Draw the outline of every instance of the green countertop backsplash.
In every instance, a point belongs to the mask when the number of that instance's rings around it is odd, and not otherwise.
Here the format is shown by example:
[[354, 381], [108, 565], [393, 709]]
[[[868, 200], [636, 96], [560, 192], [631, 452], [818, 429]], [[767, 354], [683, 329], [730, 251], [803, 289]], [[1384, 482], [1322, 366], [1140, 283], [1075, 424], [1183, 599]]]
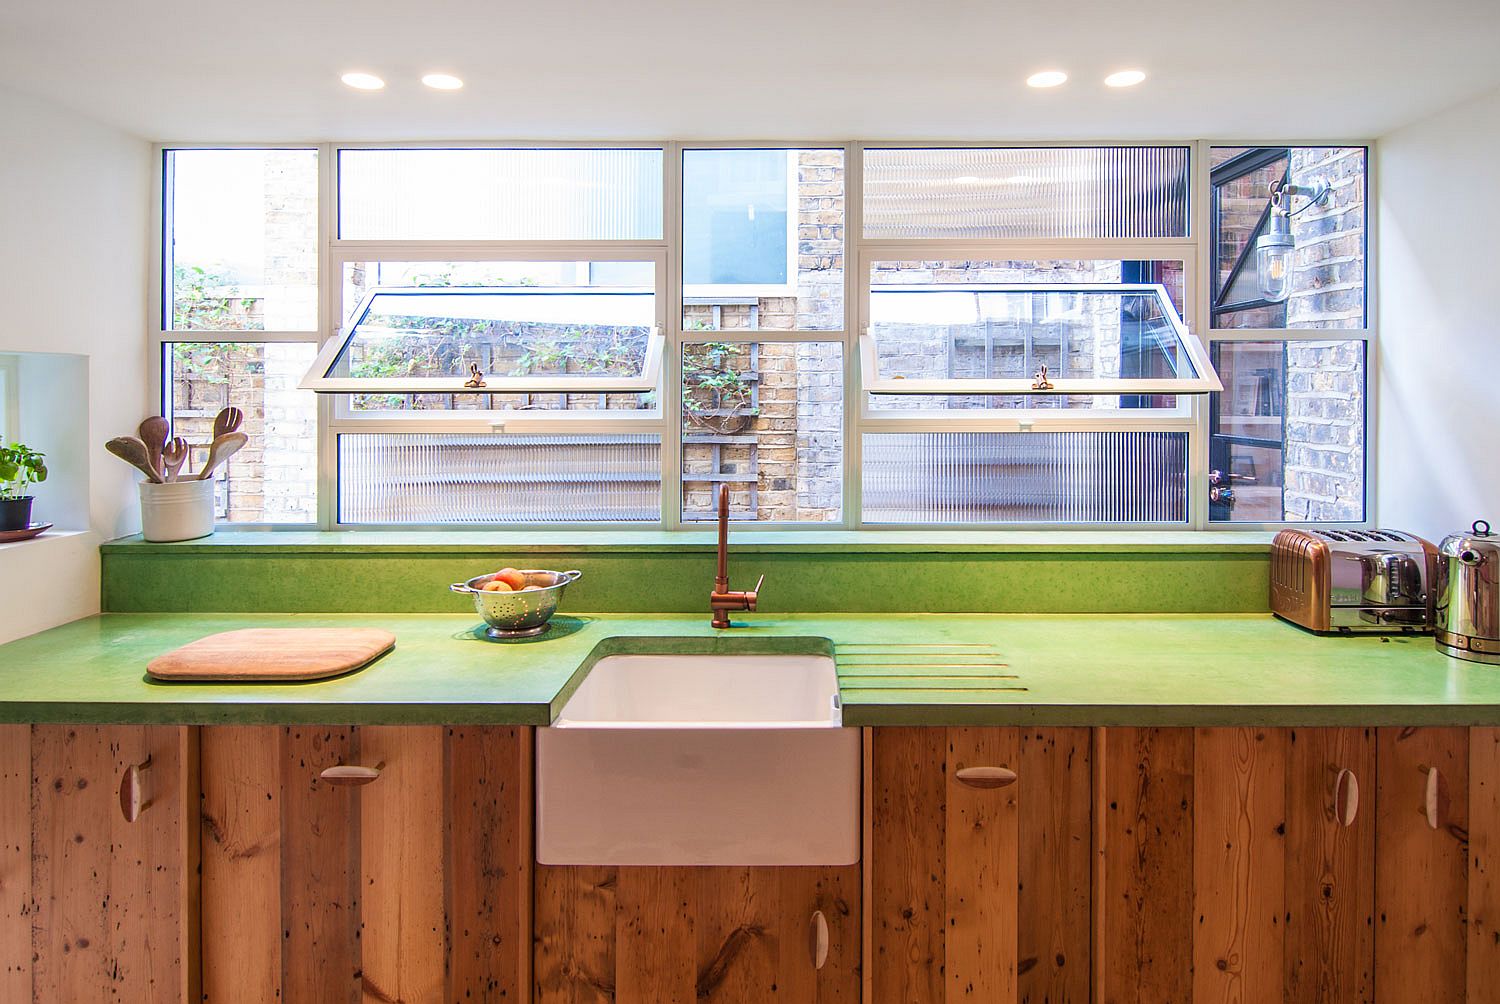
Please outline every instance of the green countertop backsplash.
[[[484, 641], [473, 613], [462, 615], [380, 614], [115, 614], [86, 618], [0, 647], [0, 722], [548, 724], [599, 656], [632, 652], [832, 652], [838, 666], [845, 724], [1164, 725], [1500, 725], [1500, 669], [1454, 660], [1438, 653], [1430, 637], [1317, 637], [1264, 614], [1162, 615], [749, 614], [736, 618], [746, 626], [716, 633], [706, 615], [563, 614], [548, 635], [525, 642]], [[144, 676], [150, 658], [210, 633], [252, 626], [380, 626], [396, 633], [396, 650], [361, 671], [326, 681], [292, 684], [161, 684]]]
[[[447, 585], [508, 565], [584, 571], [565, 599], [567, 609], [623, 613], [689, 613], [705, 610], [712, 581], [714, 540], [712, 532], [562, 532], [280, 532], [222, 531], [209, 538], [177, 544], [151, 544], [132, 538], [102, 546], [102, 600], [106, 612], [463, 612], [470, 601], [447, 591]], [[808, 531], [779, 533], [736, 531], [732, 539], [731, 572], [734, 588], [748, 588], [765, 573], [760, 609], [768, 614], [857, 612], [980, 613], [1066, 612], [1111, 613], [1264, 612], [1267, 608], [1268, 534], [1186, 533]]]

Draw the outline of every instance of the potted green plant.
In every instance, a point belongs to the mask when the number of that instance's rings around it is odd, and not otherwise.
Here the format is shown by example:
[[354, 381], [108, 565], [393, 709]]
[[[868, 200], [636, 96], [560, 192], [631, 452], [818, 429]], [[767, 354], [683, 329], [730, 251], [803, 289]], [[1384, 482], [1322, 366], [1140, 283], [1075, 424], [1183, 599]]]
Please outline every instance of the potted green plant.
[[30, 528], [33, 497], [28, 492], [30, 485], [45, 481], [48, 474], [43, 455], [20, 443], [13, 443], [8, 446], [0, 446], [0, 531], [24, 530]]

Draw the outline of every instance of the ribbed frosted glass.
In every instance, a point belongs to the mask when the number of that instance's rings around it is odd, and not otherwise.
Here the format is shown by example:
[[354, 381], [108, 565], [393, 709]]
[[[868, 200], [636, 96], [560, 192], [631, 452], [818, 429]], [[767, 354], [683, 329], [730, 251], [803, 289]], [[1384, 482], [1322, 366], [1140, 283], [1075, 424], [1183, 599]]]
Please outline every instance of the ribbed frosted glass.
[[1190, 163], [1188, 147], [870, 149], [864, 152], [864, 237], [877, 239], [1128, 238], [1185, 237], [1188, 233]]
[[863, 518], [866, 523], [1117, 522], [1184, 522], [1187, 518], [1186, 464], [1187, 436], [1182, 433], [1155, 432], [955, 433], [878, 433], [863, 436]]
[[660, 239], [662, 235], [662, 154], [660, 150], [620, 149], [364, 149], [339, 151], [339, 236], [344, 239], [567, 240]]
[[556, 523], [592, 521], [655, 521], [660, 519], [660, 439], [653, 435], [568, 435], [348, 434], [339, 436], [339, 522], [344, 523]]

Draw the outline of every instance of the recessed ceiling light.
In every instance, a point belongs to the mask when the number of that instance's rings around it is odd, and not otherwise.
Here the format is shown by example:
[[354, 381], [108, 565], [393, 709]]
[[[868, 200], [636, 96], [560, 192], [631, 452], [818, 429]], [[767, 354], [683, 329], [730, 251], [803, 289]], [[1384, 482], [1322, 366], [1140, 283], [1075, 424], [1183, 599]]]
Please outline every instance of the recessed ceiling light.
[[457, 90], [463, 87], [463, 81], [455, 76], [443, 73], [428, 73], [421, 78], [423, 84], [430, 88], [440, 90]]
[[1134, 86], [1145, 80], [1146, 75], [1143, 71], [1131, 69], [1115, 72], [1105, 77], [1104, 82], [1107, 86], [1114, 88], [1121, 88]]
[[379, 90], [385, 87], [385, 82], [379, 77], [369, 73], [361, 72], [349, 72], [342, 75], [341, 79], [344, 84], [355, 89], [370, 91]]
[[1028, 77], [1026, 83], [1032, 88], [1049, 88], [1058, 86], [1066, 82], [1068, 77], [1065, 72], [1058, 70], [1048, 70], [1035, 73]]

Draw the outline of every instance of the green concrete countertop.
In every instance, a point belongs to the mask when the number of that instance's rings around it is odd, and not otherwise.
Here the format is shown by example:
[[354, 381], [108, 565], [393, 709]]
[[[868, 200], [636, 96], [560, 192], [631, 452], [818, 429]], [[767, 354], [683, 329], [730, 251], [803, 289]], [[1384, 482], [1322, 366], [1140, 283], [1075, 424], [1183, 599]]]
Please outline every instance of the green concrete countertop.
[[[68, 624], [0, 647], [0, 722], [548, 724], [599, 655], [636, 651], [831, 651], [838, 661], [846, 724], [1319, 725], [1500, 724], [1500, 670], [1439, 655], [1429, 637], [1316, 637], [1265, 615], [749, 615], [745, 627], [715, 633], [704, 615], [576, 615], [558, 618], [548, 637], [500, 644], [481, 639], [471, 615], [109, 614]], [[397, 635], [396, 650], [363, 671], [332, 680], [297, 684], [161, 684], [144, 677], [150, 658], [210, 633], [244, 626], [383, 626]]]

